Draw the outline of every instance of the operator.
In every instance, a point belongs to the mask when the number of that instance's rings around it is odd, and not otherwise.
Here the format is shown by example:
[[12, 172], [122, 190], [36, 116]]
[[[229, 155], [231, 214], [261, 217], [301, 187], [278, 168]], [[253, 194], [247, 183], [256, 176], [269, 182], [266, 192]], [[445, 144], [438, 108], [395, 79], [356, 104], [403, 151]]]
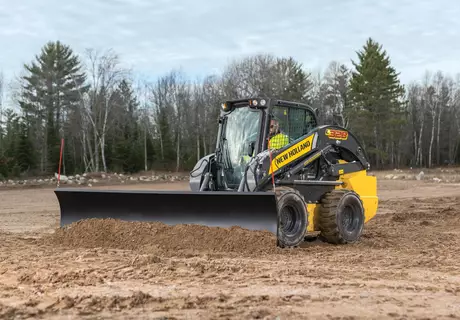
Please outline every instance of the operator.
[[270, 123], [270, 127], [269, 138], [270, 136], [269, 144], [269, 148], [272, 149], [279, 149], [283, 147], [288, 144], [289, 144], [289, 140], [288, 136], [281, 132], [279, 125], [279, 121], [278, 120], [273, 118]]
[[[269, 148], [272, 149], [279, 149], [283, 147], [288, 144], [289, 144], [289, 140], [288, 136], [281, 132], [278, 120], [273, 118], [270, 123], [269, 139]], [[245, 154], [242, 158], [242, 162], [245, 163], [249, 162], [250, 158], [250, 156]]]

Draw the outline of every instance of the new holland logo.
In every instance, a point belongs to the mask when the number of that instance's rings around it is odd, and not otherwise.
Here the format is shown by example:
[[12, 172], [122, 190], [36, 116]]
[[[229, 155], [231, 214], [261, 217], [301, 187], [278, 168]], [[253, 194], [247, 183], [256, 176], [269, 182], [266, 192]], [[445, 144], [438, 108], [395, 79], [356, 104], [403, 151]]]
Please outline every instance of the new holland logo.
[[314, 133], [303, 140], [281, 153], [273, 159], [272, 164], [270, 168], [270, 173], [279, 169], [300, 157], [301, 156], [309, 152], [312, 148], [311, 144], [314, 136]]

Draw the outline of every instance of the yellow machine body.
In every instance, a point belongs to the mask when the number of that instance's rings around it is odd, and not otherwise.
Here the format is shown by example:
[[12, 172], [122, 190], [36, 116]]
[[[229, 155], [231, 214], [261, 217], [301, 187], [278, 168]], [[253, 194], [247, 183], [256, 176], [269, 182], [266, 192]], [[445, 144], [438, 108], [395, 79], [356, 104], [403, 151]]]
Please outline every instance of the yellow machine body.
[[[364, 209], [365, 223], [371, 220], [376, 215], [378, 207], [377, 182], [377, 178], [374, 176], [368, 175], [366, 169], [361, 171], [341, 175], [339, 179], [343, 184], [335, 187], [338, 189], [344, 189], [352, 191], [358, 194], [363, 204]], [[318, 216], [319, 204], [312, 203], [307, 205], [308, 219], [307, 233], [315, 232], [319, 231], [315, 224], [315, 218]]]

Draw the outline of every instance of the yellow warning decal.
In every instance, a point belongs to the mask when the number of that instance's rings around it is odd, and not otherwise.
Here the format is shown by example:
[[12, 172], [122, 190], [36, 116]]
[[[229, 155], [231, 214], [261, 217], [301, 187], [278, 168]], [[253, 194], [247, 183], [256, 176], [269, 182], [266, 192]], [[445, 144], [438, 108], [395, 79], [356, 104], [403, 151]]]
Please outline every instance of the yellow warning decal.
[[294, 145], [278, 155], [274, 158], [271, 164], [270, 168], [269, 173], [271, 173], [281, 168], [305, 154], [312, 150], [312, 144], [314, 133]]
[[348, 136], [348, 131], [330, 129], [326, 129], [325, 134], [329, 139], [342, 140], [347, 140]]

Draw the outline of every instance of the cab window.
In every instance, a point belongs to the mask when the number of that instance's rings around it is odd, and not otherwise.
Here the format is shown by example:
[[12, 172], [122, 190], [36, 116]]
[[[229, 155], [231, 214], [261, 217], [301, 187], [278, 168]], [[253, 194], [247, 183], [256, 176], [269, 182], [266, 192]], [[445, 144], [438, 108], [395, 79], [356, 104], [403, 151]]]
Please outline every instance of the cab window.
[[314, 114], [310, 110], [301, 108], [289, 107], [275, 107], [273, 113], [274, 119], [278, 121], [279, 125], [280, 131], [289, 137], [289, 141], [290, 143], [294, 141], [307, 134], [317, 126], [316, 118]]

